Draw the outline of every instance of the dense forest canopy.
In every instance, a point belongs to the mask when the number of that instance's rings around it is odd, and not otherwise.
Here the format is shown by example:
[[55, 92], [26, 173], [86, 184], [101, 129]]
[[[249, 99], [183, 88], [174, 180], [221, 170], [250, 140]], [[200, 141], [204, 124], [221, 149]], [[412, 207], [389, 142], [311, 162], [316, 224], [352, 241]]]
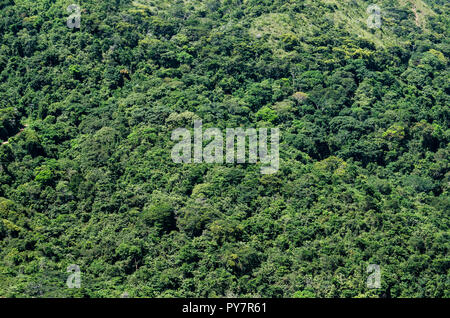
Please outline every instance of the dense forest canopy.
[[[449, 101], [450, 3], [444, 0], [379, 0], [379, 26], [369, 27], [372, 1], [354, 0], [78, 0], [0, 0], [0, 297], [117, 297], [126, 292], [132, 297], [450, 297], [449, 217], [450, 159]], [[171, 161], [172, 131], [178, 127], [192, 128], [195, 119], [201, 119], [204, 127], [278, 128], [280, 132], [280, 164], [278, 173], [261, 175], [259, 164], [181, 164]], [[381, 271], [381, 288], [367, 288], [368, 264], [378, 264]], [[72, 263], [80, 268], [81, 288], [66, 287], [67, 269]], [[74, 3], [80, 10], [67, 8]]]

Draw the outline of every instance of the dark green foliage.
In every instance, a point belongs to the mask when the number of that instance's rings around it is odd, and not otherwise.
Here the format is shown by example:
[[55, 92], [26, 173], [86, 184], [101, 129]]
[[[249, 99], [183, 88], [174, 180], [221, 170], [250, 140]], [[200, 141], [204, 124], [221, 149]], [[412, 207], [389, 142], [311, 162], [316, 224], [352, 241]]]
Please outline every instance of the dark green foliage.
[[142, 217], [145, 224], [149, 226], [153, 226], [157, 227], [166, 232], [168, 232], [175, 229], [175, 217], [173, 207], [169, 204], [163, 202], [157, 205], [153, 205], [146, 209], [142, 213]]
[[[0, 297], [119, 297], [125, 290], [132, 297], [449, 297], [450, 128], [449, 35], [449, 5], [442, 1], [378, 1], [383, 13], [381, 29], [367, 29], [367, 1], [153, 0], [81, 1], [81, 29], [66, 27], [68, 1], [0, 1]], [[175, 164], [171, 158], [171, 132], [178, 127], [192, 128], [193, 120], [201, 118], [205, 128], [276, 127], [280, 129], [280, 170], [274, 175], [262, 175], [254, 164]], [[367, 264], [381, 265], [381, 289], [367, 289]], [[69, 289], [66, 285], [69, 264], [77, 264], [81, 270], [81, 289]]]

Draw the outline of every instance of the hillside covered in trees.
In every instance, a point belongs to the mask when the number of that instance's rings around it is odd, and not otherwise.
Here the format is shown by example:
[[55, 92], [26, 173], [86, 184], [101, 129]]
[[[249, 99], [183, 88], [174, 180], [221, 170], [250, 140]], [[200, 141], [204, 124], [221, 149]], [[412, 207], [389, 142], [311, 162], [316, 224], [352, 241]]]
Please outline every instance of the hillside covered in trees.
[[[55, 0], [0, 0], [0, 297], [118, 297], [126, 292], [132, 297], [450, 297], [450, 221], [449, 73], [450, 39], [449, 1], [442, 0], [257, 0]], [[178, 164], [171, 159], [172, 131], [180, 126], [192, 129], [194, 120], [201, 119], [204, 127], [280, 128], [279, 172], [261, 175], [260, 164]], [[379, 288], [367, 288], [368, 264], [378, 264], [382, 274]], [[81, 276], [80, 288], [66, 287], [70, 264], [78, 265]], [[380, 6], [379, 14], [366, 9], [373, 4]], [[378, 26], [369, 25], [373, 14]], [[74, 3], [80, 10], [67, 9]]]

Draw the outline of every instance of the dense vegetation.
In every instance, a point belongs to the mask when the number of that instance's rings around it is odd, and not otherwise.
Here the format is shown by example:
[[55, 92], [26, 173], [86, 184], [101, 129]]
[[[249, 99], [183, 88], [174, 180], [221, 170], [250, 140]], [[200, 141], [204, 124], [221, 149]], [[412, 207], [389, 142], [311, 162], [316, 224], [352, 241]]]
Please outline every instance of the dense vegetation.
[[[138, 0], [81, 0], [81, 28], [67, 28], [69, 0], [0, 0], [0, 297], [117, 297], [126, 292], [132, 297], [450, 297], [449, 217], [450, 205], [449, 53], [449, 2], [444, 0], [385, 0], [376, 2], [382, 8], [381, 28], [368, 29], [366, 8], [373, 2], [358, 0]], [[172, 129], [191, 126], [195, 118], [202, 118], [204, 127], [278, 127], [280, 131], [280, 170], [275, 174], [261, 175], [258, 164], [176, 164], [170, 159]], [[371, 289], [366, 286], [368, 263], [381, 265], [381, 289]], [[66, 288], [66, 267], [76, 263], [81, 269], [81, 288]]]

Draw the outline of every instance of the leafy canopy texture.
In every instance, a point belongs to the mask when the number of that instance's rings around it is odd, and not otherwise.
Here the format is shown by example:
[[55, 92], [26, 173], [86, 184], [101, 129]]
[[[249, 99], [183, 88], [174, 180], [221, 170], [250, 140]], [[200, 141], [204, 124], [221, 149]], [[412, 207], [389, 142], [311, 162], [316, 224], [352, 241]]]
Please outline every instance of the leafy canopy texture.
[[[82, 0], [77, 2], [58, 0], [0, 0], [0, 297], [118, 297], [124, 293], [134, 297], [449, 297], [450, 132], [449, 128], [450, 82], [449, 2], [438, 0], [382, 0], [368, 10], [371, 0], [270, 0]], [[173, 163], [171, 132], [178, 127], [192, 129], [194, 121], [201, 119], [205, 128], [278, 128], [280, 132], [279, 170], [272, 174], [261, 175], [259, 163]], [[370, 263], [380, 267], [380, 286], [368, 285]], [[67, 288], [68, 267], [79, 270], [78, 288]]]

